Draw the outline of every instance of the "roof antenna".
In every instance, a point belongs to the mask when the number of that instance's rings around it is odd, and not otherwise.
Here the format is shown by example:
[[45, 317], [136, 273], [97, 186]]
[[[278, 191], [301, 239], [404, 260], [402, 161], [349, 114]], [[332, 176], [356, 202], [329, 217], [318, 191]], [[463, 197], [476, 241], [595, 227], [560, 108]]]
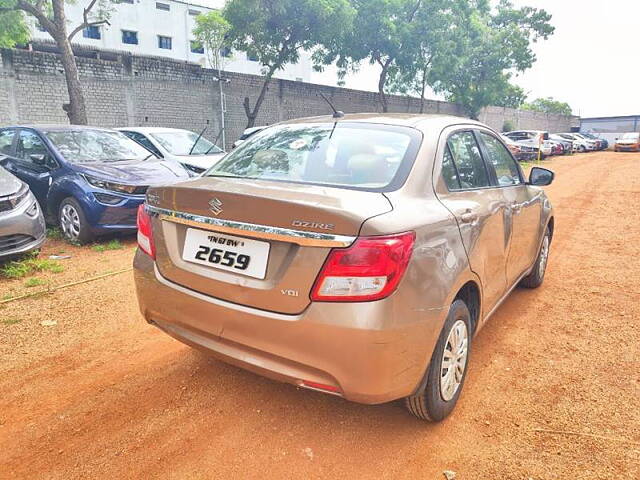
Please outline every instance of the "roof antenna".
[[344, 112], [336, 110], [336, 109], [329, 99], [321, 92], [319, 92], [319, 94], [327, 103], [330, 106], [334, 113], [333, 114], [333, 118], [341, 118], [345, 116]]

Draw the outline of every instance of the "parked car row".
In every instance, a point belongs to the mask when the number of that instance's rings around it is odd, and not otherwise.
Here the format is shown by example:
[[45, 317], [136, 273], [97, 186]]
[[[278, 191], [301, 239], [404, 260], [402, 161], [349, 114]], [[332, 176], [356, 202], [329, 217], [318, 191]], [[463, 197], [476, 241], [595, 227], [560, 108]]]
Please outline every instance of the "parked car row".
[[[116, 130], [101, 128], [63, 125], [25, 126], [0, 128], [0, 165], [19, 180], [22, 189], [37, 199], [36, 211], [51, 224], [58, 225], [66, 238], [73, 242], [85, 243], [102, 234], [136, 231], [136, 210], [144, 201], [147, 189], [151, 186], [168, 184], [198, 175], [221, 159], [225, 153], [214, 144], [196, 133], [184, 130], [161, 128], [136, 128]], [[14, 235], [30, 236], [7, 238], [0, 227], [0, 254], [11, 254], [37, 247], [42, 236], [40, 229], [31, 233], [18, 229]], [[0, 212], [16, 203], [13, 196], [19, 193], [6, 180], [0, 192]]]
[[566, 155], [575, 152], [583, 152], [603, 150], [609, 147], [608, 142], [604, 139], [600, 139], [590, 134], [582, 133], [559, 133], [551, 134], [545, 131], [527, 130], [505, 132], [502, 138], [510, 140], [509, 147], [513, 154], [518, 160], [523, 161], [534, 159], [538, 157], [544, 158], [554, 155]]

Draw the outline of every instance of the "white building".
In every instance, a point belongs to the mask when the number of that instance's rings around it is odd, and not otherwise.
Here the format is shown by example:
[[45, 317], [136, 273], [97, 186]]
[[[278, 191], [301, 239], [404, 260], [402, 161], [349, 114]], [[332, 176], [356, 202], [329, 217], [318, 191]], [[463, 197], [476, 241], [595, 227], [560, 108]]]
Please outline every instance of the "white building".
[[[109, 19], [110, 24], [91, 27], [79, 33], [74, 37], [73, 42], [98, 49], [125, 51], [136, 55], [149, 56], [157, 56], [197, 63], [208, 67], [208, 61], [204, 51], [197, 49], [192, 32], [195, 26], [195, 19], [198, 14], [212, 10], [211, 8], [195, 4], [174, 0], [120, 0], [119, 4], [113, 4], [113, 10]], [[297, 64], [288, 66], [274, 75], [279, 78], [297, 81], [310, 82], [312, 75], [312, 63], [308, 54], [303, 53]], [[234, 72], [260, 75], [261, 68], [258, 62], [247, 57], [246, 53], [233, 51], [227, 59], [225, 69]], [[74, 3], [65, 2], [65, 11], [69, 20], [69, 30], [81, 23], [83, 10], [91, 0], [79, 0]], [[52, 40], [50, 35], [33, 27], [32, 39]], [[225, 0], [207, 0], [213, 7], [222, 8]]]

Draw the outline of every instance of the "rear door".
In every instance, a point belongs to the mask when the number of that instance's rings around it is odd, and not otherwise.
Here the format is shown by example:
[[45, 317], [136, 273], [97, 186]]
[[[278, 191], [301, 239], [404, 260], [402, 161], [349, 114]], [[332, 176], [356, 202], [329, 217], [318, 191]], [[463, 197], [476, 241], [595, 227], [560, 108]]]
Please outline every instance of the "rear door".
[[482, 283], [485, 306], [489, 309], [501, 298], [506, 289], [506, 264], [508, 252], [509, 232], [508, 207], [501, 189], [492, 184], [489, 170], [482, 157], [476, 134], [472, 129], [447, 132], [446, 142], [441, 145], [441, 180], [436, 187], [438, 198], [456, 218], [472, 270], [479, 276]]
[[484, 155], [495, 183], [501, 191], [507, 206], [505, 211], [509, 220], [506, 225], [511, 228], [511, 244], [509, 250], [506, 267], [507, 284], [511, 286], [532, 264], [537, 254], [540, 221], [542, 213], [542, 203], [541, 191], [530, 187], [525, 184], [520, 168], [508, 150], [497, 137], [488, 131], [479, 131], [479, 137]]

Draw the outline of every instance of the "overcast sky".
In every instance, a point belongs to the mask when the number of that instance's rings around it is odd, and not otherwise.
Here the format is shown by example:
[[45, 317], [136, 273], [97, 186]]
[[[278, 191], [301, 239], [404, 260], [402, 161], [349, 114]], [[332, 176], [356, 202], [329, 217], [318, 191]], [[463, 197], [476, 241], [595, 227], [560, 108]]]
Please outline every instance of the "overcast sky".
[[[532, 68], [516, 78], [515, 82], [528, 92], [530, 99], [550, 96], [569, 103], [573, 109], [574, 114], [584, 116], [640, 115], [640, 0], [512, 0], [518, 6], [526, 5], [545, 9], [553, 15], [552, 22], [556, 30], [549, 40], [533, 45], [538, 59]], [[359, 73], [349, 76], [346, 80], [346, 87], [373, 91], [377, 90], [377, 68], [365, 64]], [[312, 82], [336, 85], [336, 70], [329, 67], [325, 72], [312, 74]], [[216, 7], [221, 6], [225, 0], [200, 0], [201, 3]], [[431, 93], [429, 98], [437, 98]]]
[[[533, 46], [538, 59], [531, 69], [513, 80], [528, 92], [530, 99], [550, 96], [569, 103], [575, 114], [585, 117], [640, 114], [640, 0], [513, 0], [516, 5], [543, 8], [553, 15], [552, 23], [556, 28], [554, 36]], [[376, 91], [378, 69], [367, 65], [357, 74], [348, 77], [346, 87]], [[311, 81], [331, 84], [335, 83], [335, 69], [329, 69], [321, 74], [315, 74]]]

